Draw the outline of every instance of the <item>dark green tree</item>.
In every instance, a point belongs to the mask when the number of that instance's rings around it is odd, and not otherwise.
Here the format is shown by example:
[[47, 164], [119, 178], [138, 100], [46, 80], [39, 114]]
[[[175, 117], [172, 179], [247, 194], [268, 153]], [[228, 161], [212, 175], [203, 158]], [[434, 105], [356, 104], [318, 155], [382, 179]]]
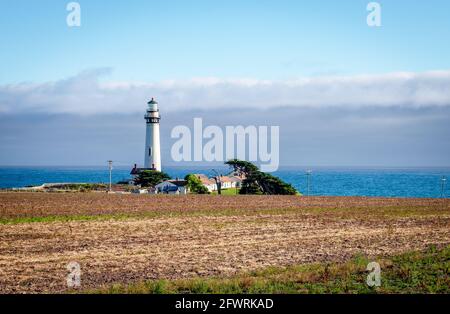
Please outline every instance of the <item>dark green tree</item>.
[[235, 159], [224, 162], [232, 168], [236, 174], [246, 177], [242, 182], [242, 186], [239, 192], [241, 194], [254, 194], [277, 195], [294, 195], [298, 194], [297, 190], [290, 184], [283, 181], [277, 177], [267, 173], [262, 172], [252, 163]]
[[134, 183], [143, 187], [153, 187], [158, 184], [166, 180], [167, 180], [171, 179], [169, 175], [163, 172], [158, 171], [154, 170], [142, 170], [134, 180]]
[[187, 186], [189, 189], [191, 193], [202, 194], [208, 194], [209, 192], [207, 188], [203, 185], [201, 181], [196, 175], [192, 174], [189, 174], [185, 176], [185, 180], [187, 181]]
[[225, 164], [228, 165], [233, 168], [234, 172], [238, 174], [239, 175], [246, 175], [253, 172], [257, 172], [259, 171], [258, 167], [251, 163], [247, 161], [237, 160], [239, 159], [235, 159], [225, 162]]

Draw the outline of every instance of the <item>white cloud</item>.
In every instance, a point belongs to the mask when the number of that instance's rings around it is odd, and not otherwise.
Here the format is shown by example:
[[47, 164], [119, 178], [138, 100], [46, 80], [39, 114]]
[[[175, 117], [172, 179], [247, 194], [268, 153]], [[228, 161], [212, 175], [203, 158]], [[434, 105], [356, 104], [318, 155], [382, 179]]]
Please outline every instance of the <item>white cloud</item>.
[[330, 76], [281, 81], [246, 79], [195, 78], [188, 80], [170, 80], [151, 83], [123, 82], [103, 82], [98, 79], [102, 76], [109, 73], [111, 69], [98, 69], [84, 72], [76, 76], [61, 81], [42, 83], [25, 83], [0, 86], [0, 113], [18, 113], [22, 112], [90, 114], [119, 113], [129, 113], [142, 112], [148, 99], [154, 95], [165, 110], [209, 109], [238, 107], [257, 108], [268, 108], [282, 106], [307, 107], [362, 107], [377, 106], [388, 107], [395, 106], [416, 108], [432, 106], [450, 106], [450, 71], [438, 71], [418, 73], [403, 72], [378, 75], [344, 76]]

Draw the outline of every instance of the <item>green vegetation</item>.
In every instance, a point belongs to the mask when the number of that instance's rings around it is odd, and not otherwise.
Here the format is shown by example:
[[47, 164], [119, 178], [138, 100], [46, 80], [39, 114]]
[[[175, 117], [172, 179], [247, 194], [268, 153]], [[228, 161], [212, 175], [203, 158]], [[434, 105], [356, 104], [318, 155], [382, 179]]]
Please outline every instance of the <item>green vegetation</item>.
[[[241, 189], [237, 189], [237, 191], [236, 192], [236, 188], [230, 188], [228, 189], [221, 189], [221, 195], [234, 195], [239, 194], [239, 190]], [[214, 191], [210, 194], [217, 195], [218, 195], [218, 192], [216, 191]]]
[[28, 217], [6, 218], [0, 218], [0, 224], [11, 224], [34, 223], [43, 223], [58, 222], [81, 221], [86, 221], [116, 220], [125, 219], [133, 217], [132, 215], [118, 214], [104, 214], [100, 215], [55, 215], [39, 217], [40, 216], [32, 217]]
[[67, 190], [83, 192], [98, 191], [103, 191], [107, 189], [107, 185], [105, 184], [91, 183], [68, 183], [70, 184], [54, 185], [50, 188], [54, 189]]
[[158, 184], [166, 180], [167, 180], [171, 179], [169, 175], [164, 172], [162, 172], [154, 170], [143, 170], [145, 171], [141, 171], [135, 179], [134, 182], [142, 187], [153, 187]]
[[155, 280], [129, 285], [118, 284], [98, 290], [87, 291], [91, 293], [106, 293], [110, 294], [121, 293], [239, 293], [360, 293], [364, 294], [373, 293], [450, 293], [450, 246], [440, 249], [431, 247], [421, 252], [411, 252], [392, 257], [384, 257], [376, 260], [381, 266], [381, 286], [372, 288], [366, 284], [366, 279], [369, 272], [365, 270], [368, 263], [375, 260], [359, 256], [346, 263], [336, 263], [301, 265], [285, 267], [271, 267], [227, 278], [198, 278], [174, 280]]
[[235, 159], [224, 163], [233, 168], [234, 172], [245, 176], [240, 190], [240, 194], [251, 194], [280, 195], [294, 195], [299, 194], [295, 188], [290, 184], [283, 181], [277, 177], [271, 175], [260, 171], [256, 166], [249, 162]]
[[273, 214], [291, 214], [300, 213], [298, 209], [268, 209], [252, 210], [230, 209], [221, 210], [213, 209], [203, 209], [201, 210], [188, 211], [172, 210], [151, 211], [136, 213], [126, 213], [104, 214], [78, 215], [56, 215], [42, 216], [26, 217], [0, 218], [0, 224], [42, 223], [58, 222], [81, 221], [101, 221], [114, 220], [118, 221], [122, 220], [133, 219], [159, 218], [166, 217], [194, 217], [205, 216], [216, 217], [241, 215], [252, 216], [264, 214], [268, 215]]
[[201, 181], [196, 175], [192, 174], [187, 174], [189, 175], [186, 175], [185, 179], [187, 182], [187, 186], [189, 190], [191, 193], [200, 194], [208, 194], [209, 192], [207, 188], [203, 185]]

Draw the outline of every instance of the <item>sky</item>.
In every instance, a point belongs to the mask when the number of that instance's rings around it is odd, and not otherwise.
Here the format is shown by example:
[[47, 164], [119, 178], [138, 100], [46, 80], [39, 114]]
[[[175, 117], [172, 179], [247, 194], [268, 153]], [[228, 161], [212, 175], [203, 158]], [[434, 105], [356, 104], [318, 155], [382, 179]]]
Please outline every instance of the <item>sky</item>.
[[389, 0], [377, 1], [381, 7], [381, 27], [369, 27], [366, 22], [368, 1], [282, 1], [204, 1], [196, 0], [174, 1], [116, 1], [94, 0], [77, 1], [81, 8], [81, 27], [68, 27], [66, 5], [71, 1], [53, 0], [28, 1], [22, 0], [0, 0], [0, 165], [102, 165], [108, 159], [119, 160], [124, 164], [143, 163], [145, 124], [143, 117], [148, 99], [155, 96], [159, 101], [162, 115], [161, 128], [163, 164], [174, 164], [169, 151], [174, 141], [169, 134], [176, 125], [192, 126], [194, 117], [202, 117], [207, 125], [280, 125], [280, 160], [282, 165], [371, 166], [401, 167], [422, 166], [450, 166], [450, 13], [450, 1], [423, 1]]

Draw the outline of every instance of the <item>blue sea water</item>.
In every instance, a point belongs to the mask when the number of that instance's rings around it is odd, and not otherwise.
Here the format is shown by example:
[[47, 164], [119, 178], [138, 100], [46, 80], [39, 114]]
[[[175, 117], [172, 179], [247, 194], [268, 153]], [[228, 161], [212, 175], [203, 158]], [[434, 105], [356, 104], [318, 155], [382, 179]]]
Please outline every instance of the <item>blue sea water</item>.
[[[373, 169], [351, 168], [312, 168], [312, 172], [309, 178], [309, 194], [307, 181], [306, 168], [296, 167], [282, 168], [273, 174], [294, 185], [303, 194], [319, 196], [369, 196], [392, 197], [427, 197], [434, 198], [450, 196], [450, 168], [431, 168], [385, 169], [379, 168]], [[109, 172], [107, 167], [0, 167], [0, 188], [8, 188], [40, 185], [44, 183], [86, 182], [88, 183], [101, 182], [105, 183], [109, 182]], [[212, 176], [210, 168], [179, 167], [167, 167], [163, 170], [173, 177], [181, 178], [190, 173], [204, 173]], [[113, 183], [130, 177], [130, 167], [115, 167], [112, 173]], [[223, 173], [227, 173], [227, 168], [215, 168]], [[442, 177], [448, 178], [442, 190]]]

